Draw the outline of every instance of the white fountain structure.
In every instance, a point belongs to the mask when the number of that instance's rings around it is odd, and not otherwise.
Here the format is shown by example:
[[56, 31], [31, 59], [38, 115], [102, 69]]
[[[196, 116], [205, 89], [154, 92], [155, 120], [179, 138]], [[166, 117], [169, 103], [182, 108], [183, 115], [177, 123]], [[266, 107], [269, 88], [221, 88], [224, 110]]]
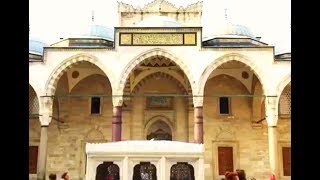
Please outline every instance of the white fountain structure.
[[179, 162], [187, 163], [193, 167], [195, 180], [204, 180], [204, 148], [203, 144], [188, 143], [172, 141], [154, 141], [124, 141], [105, 143], [87, 143], [86, 146], [87, 161], [86, 170], [86, 180], [95, 180], [97, 167], [105, 161], [112, 162], [119, 167], [119, 175], [121, 180], [132, 180], [134, 167], [141, 162], [149, 162], [156, 167], [157, 180], [169, 180], [171, 167]]

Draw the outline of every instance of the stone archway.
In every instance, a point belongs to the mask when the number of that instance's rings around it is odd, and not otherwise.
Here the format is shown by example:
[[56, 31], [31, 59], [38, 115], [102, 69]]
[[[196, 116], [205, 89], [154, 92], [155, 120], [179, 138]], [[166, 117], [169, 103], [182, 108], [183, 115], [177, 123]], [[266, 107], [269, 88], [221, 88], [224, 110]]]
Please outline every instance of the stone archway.
[[163, 116], [156, 116], [147, 121], [147, 122], [145, 126], [145, 132], [144, 134], [146, 139], [149, 140], [153, 138], [158, 139], [156, 138], [159, 134], [159, 137], [163, 137], [165, 138], [161, 140], [167, 139], [165, 140], [174, 140], [174, 131], [173, 126], [170, 120], [167, 118]]
[[190, 69], [189, 68], [183, 61], [171, 53], [159, 48], [155, 48], [155, 49], [150, 50], [139, 55], [129, 62], [127, 66], [124, 69], [120, 76], [119, 85], [118, 83], [117, 90], [117, 95], [123, 95], [124, 91], [125, 84], [130, 74], [138, 64], [144, 61], [144, 60], [153, 56], [162, 56], [169, 59], [178, 65], [183, 71], [187, 77], [191, 87], [192, 91], [196, 90], [196, 87], [194, 79]]
[[115, 77], [111, 70], [108, 68], [95, 57], [91, 55], [85, 54], [80, 54], [73, 56], [65, 60], [61, 63], [54, 69], [47, 82], [45, 88], [46, 95], [54, 95], [55, 93], [56, 87], [58, 82], [60, 78], [67, 70], [80, 62], [85, 61], [89, 62], [95, 65], [103, 71], [109, 80], [111, 85], [111, 88], [114, 89], [112, 85], [113, 85], [115, 81]]
[[291, 74], [288, 74], [288, 75], [283, 78], [283, 79], [278, 85], [276, 89], [277, 99], [276, 104], [279, 104], [280, 97], [282, 93], [285, 88], [291, 81]]
[[248, 58], [240, 54], [236, 53], [232, 53], [223, 56], [215, 60], [210, 64], [208, 65], [202, 74], [199, 80], [199, 88], [197, 94], [202, 95], [203, 95], [205, 86], [208, 79], [211, 73], [221, 65], [230, 61], [238, 61], [250, 67], [250, 68], [258, 78], [262, 85], [263, 92], [266, 92], [265, 89], [263, 82], [264, 79], [262, 70], [251, 60]]

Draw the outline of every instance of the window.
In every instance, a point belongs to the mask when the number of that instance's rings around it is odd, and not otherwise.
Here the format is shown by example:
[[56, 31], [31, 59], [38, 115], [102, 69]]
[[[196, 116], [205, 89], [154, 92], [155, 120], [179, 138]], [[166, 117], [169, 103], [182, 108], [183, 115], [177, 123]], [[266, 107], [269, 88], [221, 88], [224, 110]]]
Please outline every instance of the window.
[[38, 151], [38, 146], [29, 146], [29, 174], [36, 174], [37, 172], [37, 167]]
[[91, 114], [100, 114], [101, 108], [101, 98], [99, 97], [92, 97], [91, 100]]
[[286, 176], [291, 176], [291, 147], [282, 147], [282, 151], [283, 163], [283, 175]]
[[140, 162], [140, 163], [135, 165], [133, 171], [133, 180], [157, 180], [157, 170], [155, 165], [150, 163], [151, 162]]
[[170, 180], [178, 180], [183, 179], [190, 180], [195, 180], [194, 173], [194, 169], [192, 165], [187, 163], [188, 162], [178, 162], [172, 166], [170, 170]]
[[218, 163], [219, 175], [224, 175], [226, 171], [233, 171], [233, 147], [218, 147]]
[[220, 114], [230, 114], [229, 103], [229, 98], [227, 97], [220, 97], [219, 102], [220, 110]]
[[283, 92], [281, 96], [280, 95], [279, 106], [279, 114], [282, 115], [291, 115], [291, 90], [286, 90], [288, 91]]
[[112, 163], [114, 162], [103, 162], [102, 164], [98, 165], [98, 167], [96, 169], [96, 180], [104, 180], [108, 179], [113, 180], [118, 180], [120, 179], [119, 172], [119, 166], [115, 164]]

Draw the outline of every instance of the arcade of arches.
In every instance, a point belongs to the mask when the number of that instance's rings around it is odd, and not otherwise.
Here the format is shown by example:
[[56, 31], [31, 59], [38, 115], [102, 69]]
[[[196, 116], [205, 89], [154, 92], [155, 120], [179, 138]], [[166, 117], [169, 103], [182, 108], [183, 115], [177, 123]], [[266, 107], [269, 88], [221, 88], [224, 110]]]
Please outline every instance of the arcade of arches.
[[[261, 83], [252, 71], [242, 63], [235, 61], [231, 61], [220, 66], [212, 72], [205, 84], [203, 106], [203, 137], [205, 148], [210, 149], [205, 152], [205, 163], [211, 164], [211, 171], [205, 175], [223, 175], [220, 169], [231, 170], [237, 167], [245, 167], [253, 177], [260, 177], [260, 171], [256, 168], [257, 164], [268, 164], [268, 130], [266, 121], [261, 121], [265, 116], [265, 102]], [[68, 170], [72, 176], [80, 178], [85, 177], [85, 157], [84, 142], [105, 142], [112, 141], [113, 134], [114, 116], [112, 101], [112, 89], [107, 76], [96, 66], [87, 62], [82, 62], [67, 70], [59, 79], [55, 93], [56, 97], [53, 101], [53, 118], [48, 129], [48, 139], [47, 162], [50, 163], [49, 172], [63, 171], [66, 167], [74, 167]], [[186, 142], [193, 142], [194, 134], [194, 110], [192, 100], [189, 96], [164, 96], [174, 94], [187, 95], [192, 93], [189, 82], [181, 69], [173, 62], [168, 59], [155, 57], [139, 63], [129, 76], [124, 91], [124, 95], [134, 95], [124, 98], [122, 109], [121, 128], [121, 140], [170, 140]], [[279, 151], [280, 157], [287, 157], [286, 153], [290, 138], [290, 83], [284, 89], [279, 100], [279, 118], [278, 122], [279, 146], [285, 149]], [[30, 137], [31, 149], [39, 145], [40, 133], [39, 122], [33, 117], [30, 121]], [[288, 158], [279, 163], [282, 169], [281, 173], [285, 175], [290, 174]], [[31, 106], [36, 108], [35, 93], [30, 85]], [[247, 72], [249, 77], [234, 76], [235, 71]], [[223, 162], [221, 158], [231, 149], [231, 154]], [[218, 95], [230, 95], [224, 103]], [[248, 152], [255, 153], [255, 159], [251, 159], [251, 156], [246, 156]], [[240, 94], [257, 96], [255, 97], [236, 97]], [[99, 99], [95, 104], [94, 97], [80, 95], [95, 95]], [[32, 158], [36, 159], [35, 151], [31, 150]], [[71, 160], [69, 164], [64, 163], [66, 159]], [[162, 94], [163, 96], [151, 96], [154, 94]], [[257, 142], [260, 146], [251, 146]], [[37, 165], [30, 165], [33, 169]], [[226, 167], [231, 164], [230, 169]]]
[[226, 32], [204, 38], [201, 25], [202, 1], [180, 8], [164, 0], [154, 0], [144, 7], [136, 9], [131, 5], [119, 2], [118, 7], [120, 26], [110, 29], [93, 23], [90, 27], [90, 35], [64, 39], [47, 47], [38, 47], [39, 43], [30, 43], [29, 51], [29, 180], [47, 180], [50, 173], [60, 174], [67, 171], [72, 180], [131, 179], [138, 180], [142, 179], [175, 180], [185, 179], [192, 180], [221, 180], [225, 172], [244, 168], [248, 179], [268, 180], [273, 173], [280, 180], [291, 179], [291, 53], [275, 54], [275, 48], [263, 42], [256, 36], [252, 35], [247, 27], [228, 24]]

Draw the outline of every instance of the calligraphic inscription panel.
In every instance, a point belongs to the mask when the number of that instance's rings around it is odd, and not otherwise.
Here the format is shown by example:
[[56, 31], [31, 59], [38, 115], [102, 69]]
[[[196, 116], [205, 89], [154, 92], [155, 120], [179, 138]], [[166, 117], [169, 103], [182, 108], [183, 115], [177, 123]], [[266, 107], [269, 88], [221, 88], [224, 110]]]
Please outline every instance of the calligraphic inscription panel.
[[173, 104], [173, 97], [147, 97], [147, 108], [150, 109], [159, 109], [157, 108], [171, 109]]
[[120, 33], [120, 45], [123, 46], [158, 46], [156, 45], [163, 46], [196, 46], [196, 33], [194, 32], [190, 32], [186, 33]]
[[149, 33], [151, 34], [133, 34], [133, 44], [136, 45], [156, 45], [154, 44], [162, 45], [166, 44], [169, 45], [183, 45], [183, 34], [155, 34]]

